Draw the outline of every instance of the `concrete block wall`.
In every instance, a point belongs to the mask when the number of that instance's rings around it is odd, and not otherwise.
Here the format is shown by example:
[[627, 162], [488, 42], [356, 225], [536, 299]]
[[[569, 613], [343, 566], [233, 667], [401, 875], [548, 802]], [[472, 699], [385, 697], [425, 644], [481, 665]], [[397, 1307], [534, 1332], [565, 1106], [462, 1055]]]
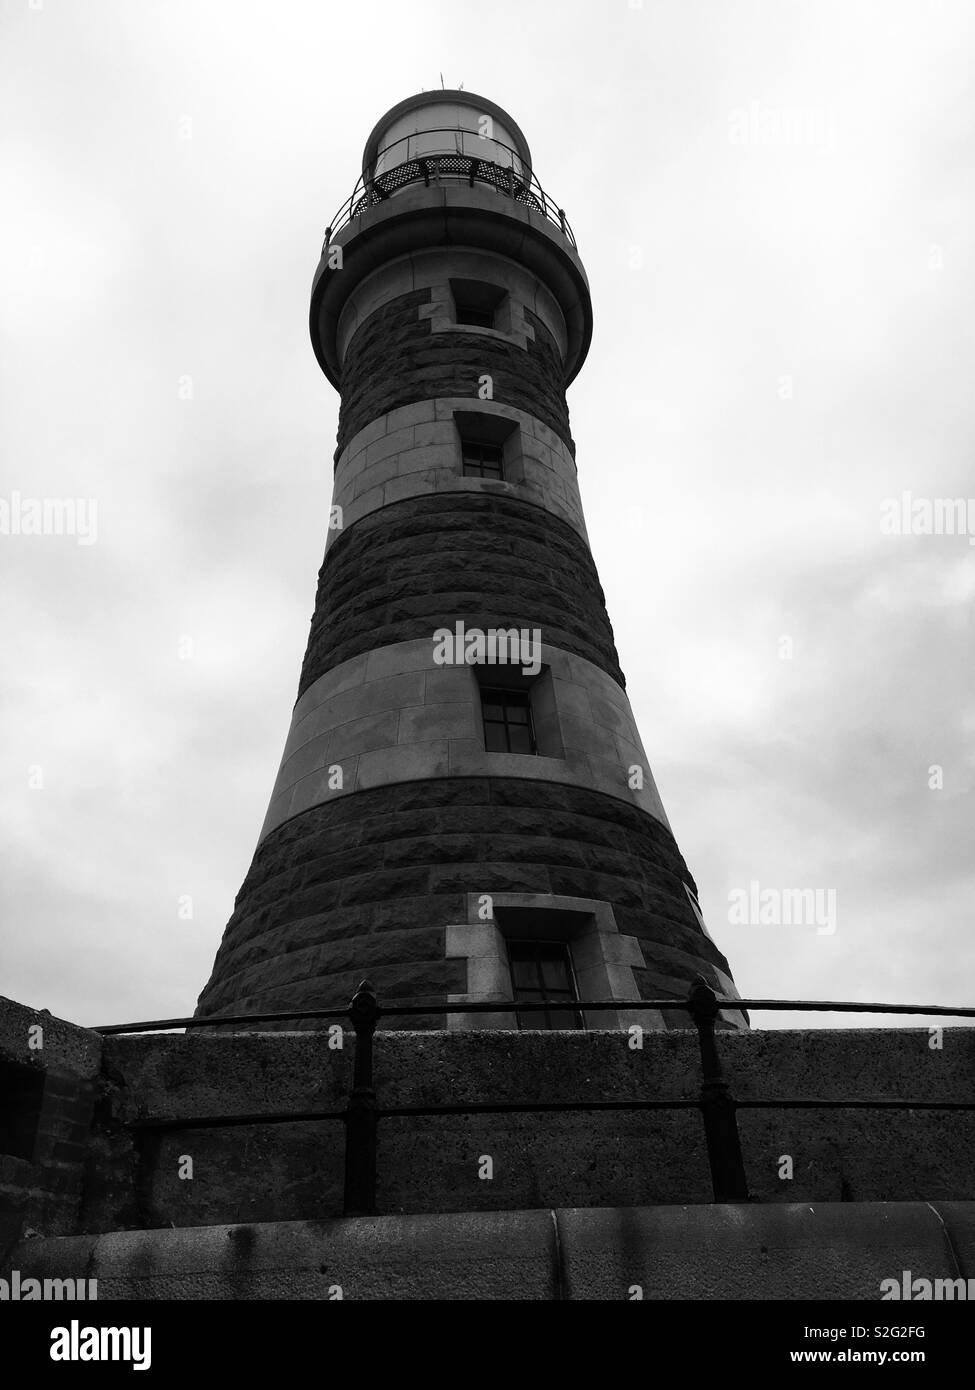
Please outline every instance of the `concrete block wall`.
[[[352, 1039], [338, 1050], [324, 1033], [192, 1034], [105, 1039], [104, 1071], [112, 1086], [93, 1134], [90, 1173], [79, 1229], [88, 1232], [226, 1223], [321, 1219], [342, 1213], [344, 1131], [339, 1120], [260, 1125], [255, 1116], [344, 1109], [351, 1085]], [[377, 1210], [383, 1214], [495, 1211], [571, 1206], [709, 1205], [713, 1192], [700, 1113], [681, 1111], [398, 1117], [379, 1120]], [[644, 1033], [642, 1049], [633, 1049], [627, 1032], [389, 1032], [376, 1035], [376, 1088], [379, 1107], [452, 1103], [697, 1099], [701, 1083], [696, 1032]], [[825, 1110], [739, 1111], [744, 1164], [752, 1202], [769, 1204], [975, 1201], [975, 1112]], [[975, 1101], [975, 1029], [947, 1028], [940, 1053], [929, 1048], [927, 1030], [825, 1030], [723, 1033], [718, 1044], [733, 1094], [739, 1099]], [[130, 1126], [138, 1120], [209, 1120], [236, 1115], [249, 1119], [243, 1127], [175, 1128], [141, 1140]], [[194, 1161], [191, 1180], [179, 1175], [187, 1157]], [[491, 1178], [482, 1176], [484, 1158], [492, 1160]]]

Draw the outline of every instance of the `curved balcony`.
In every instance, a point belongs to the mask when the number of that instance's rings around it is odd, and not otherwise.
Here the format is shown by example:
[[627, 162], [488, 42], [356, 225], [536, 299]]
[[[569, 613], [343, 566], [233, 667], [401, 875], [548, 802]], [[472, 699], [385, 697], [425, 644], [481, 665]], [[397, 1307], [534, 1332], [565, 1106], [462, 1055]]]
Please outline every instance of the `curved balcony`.
[[405, 136], [378, 151], [372, 169], [384, 164], [391, 166], [379, 174], [361, 176], [352, 194], [337, 211], [327, 229], [321, 255], [326, 256], [333, 237], [365, 212], [387, 201], [405, 188], [420, 184], [430, 187], [453, 183], [486, 185], [501, 197], [507, 197], [556, 225], [571, 247], [576, 248], [575, 238], [564, 213], [545, 192], [531, 171], [526, 169], [518, 152], [492, 138], [482, 140], [494, 158], [487, 158], [464, 149], [465, 144], [481, 141], [477, 133], [452, 127], [422, 132], [424, 144], [430, 136], [438, 137], [434, 148], [421, 151], [410, 148], [418, 143], [418, 135]]

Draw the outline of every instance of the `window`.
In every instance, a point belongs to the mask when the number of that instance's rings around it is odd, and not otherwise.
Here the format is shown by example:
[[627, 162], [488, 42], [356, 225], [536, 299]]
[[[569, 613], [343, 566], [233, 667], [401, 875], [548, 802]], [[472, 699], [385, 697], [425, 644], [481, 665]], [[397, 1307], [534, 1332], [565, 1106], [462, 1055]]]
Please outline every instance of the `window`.
[[489, 752], [509, 752], [519, 754], [537, 754], [537, 749], [528, 690], [513, 690], [482, 687], [481, 692], [485, 745], [485, 750]]
[[458, 324], [480, 327], [490, 328], [494, 326], [494, 312], [483, 310], [460, 301], [456, 307], [456, 319]]
[[518, 1002], [553, 1002], [555, 1006], [542, 1011], [517, 1014], [519, 1029], [576, 1029], [585, 1026], [578, 1008], [557, 1006], [561, 1004], [572, 1005], [578, 998], [570, 957], [566, 946], [558, 942], [530, 941], [508, 941], [508, 951], [514, 1000]]
[[503, 289], [490, 283], [472, 280], [451, 279], [450, 286], [455, 308], [455, 322], [459, 325], [492, 329], [496, 327], [498, 309], [507, 296]]
[[488, 410], [474, 411], [465, 410], [452, 412], [460, 455], [460, 472], [462, 476], [488, 481], [518, 485], [524, 481], [524, 468], [521, 440], [521, 426], [517, 420]]
[[468, 476], [500, 481], [504, 479], [503, 448], [498, 444], [462, 438], [461, 443], [464, 476]]

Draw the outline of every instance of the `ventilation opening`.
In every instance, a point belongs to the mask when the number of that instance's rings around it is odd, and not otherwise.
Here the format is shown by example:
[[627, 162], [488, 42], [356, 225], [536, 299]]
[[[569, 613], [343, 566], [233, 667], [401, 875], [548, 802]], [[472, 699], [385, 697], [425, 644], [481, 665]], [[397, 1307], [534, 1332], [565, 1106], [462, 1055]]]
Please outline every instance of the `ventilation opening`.
[[33, 1161], [44, 1090], [44, 1074], [39, 1068], [0, 1060], [0, 1095], [4, 1099], [0, 1111], [0, 1153]]

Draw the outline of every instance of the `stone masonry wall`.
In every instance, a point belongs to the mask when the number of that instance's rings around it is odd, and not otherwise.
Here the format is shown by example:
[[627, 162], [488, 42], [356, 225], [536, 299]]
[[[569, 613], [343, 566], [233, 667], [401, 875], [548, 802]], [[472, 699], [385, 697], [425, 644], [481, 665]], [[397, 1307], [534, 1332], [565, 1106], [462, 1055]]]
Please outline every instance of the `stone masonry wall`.
[[492, 377], [494, 400], [527, 411], [543, 421], [572, 449], [561, 358], [552, 335], [537, 316], [526, 310], [525, 317], [536, 335], [526, 349], [500, 337], [472, 332], [433, 333], [430, 319], [419, 319], [418, 308], [431, 300], [431, 289], [420, 289], [377, 308], [355, 333], [349, 345], [342, 371], [342, 397], [336, 458], [358, 431], [382, 414], [404, 405], [440, 397], [477, 396], [479, 378], [486, 373]]
[[435, 630], [463, 618], [466, 628], [540, 628], [542, 641], [589, 659], [624, 685], [602, 588], [588, 546], [574, 530], [546, 511], [506, 497], [462, 493], [413, 499], [388, 506], [361, 519], [332, 545], [320, 570], [315, 609], [299, 685], [299, 695], [324, 672], [360, 653], [396, 642], [431, 636]]
[[[362, 792], [315, 807], [273, 831], [259, 847], [219, 949], [210, 982], [200, 998], [198, 1014], [330, 1007], [347, 1003], [360, 979], [367, 975], [387, 1002], [444, 1002], [445, 994], [466, 992], [464, 962], [444, 957], [444, 927], [465, 921], [468, 892], [549, 894], [610, 902], [620, 931], [640, 939], [648, 965], [634, 971], [643, 997], [684, 997], [694, 976], [714, 966], [729, 974], [726, 960], [698, 927], [682, 884], [694, 884], [670, 832], [652, 816], [613, 797], [565, 785], [515, 779], [453, 778], [401, 784]], [[427, 1026], [443, 1027], [435, 1017]]]

